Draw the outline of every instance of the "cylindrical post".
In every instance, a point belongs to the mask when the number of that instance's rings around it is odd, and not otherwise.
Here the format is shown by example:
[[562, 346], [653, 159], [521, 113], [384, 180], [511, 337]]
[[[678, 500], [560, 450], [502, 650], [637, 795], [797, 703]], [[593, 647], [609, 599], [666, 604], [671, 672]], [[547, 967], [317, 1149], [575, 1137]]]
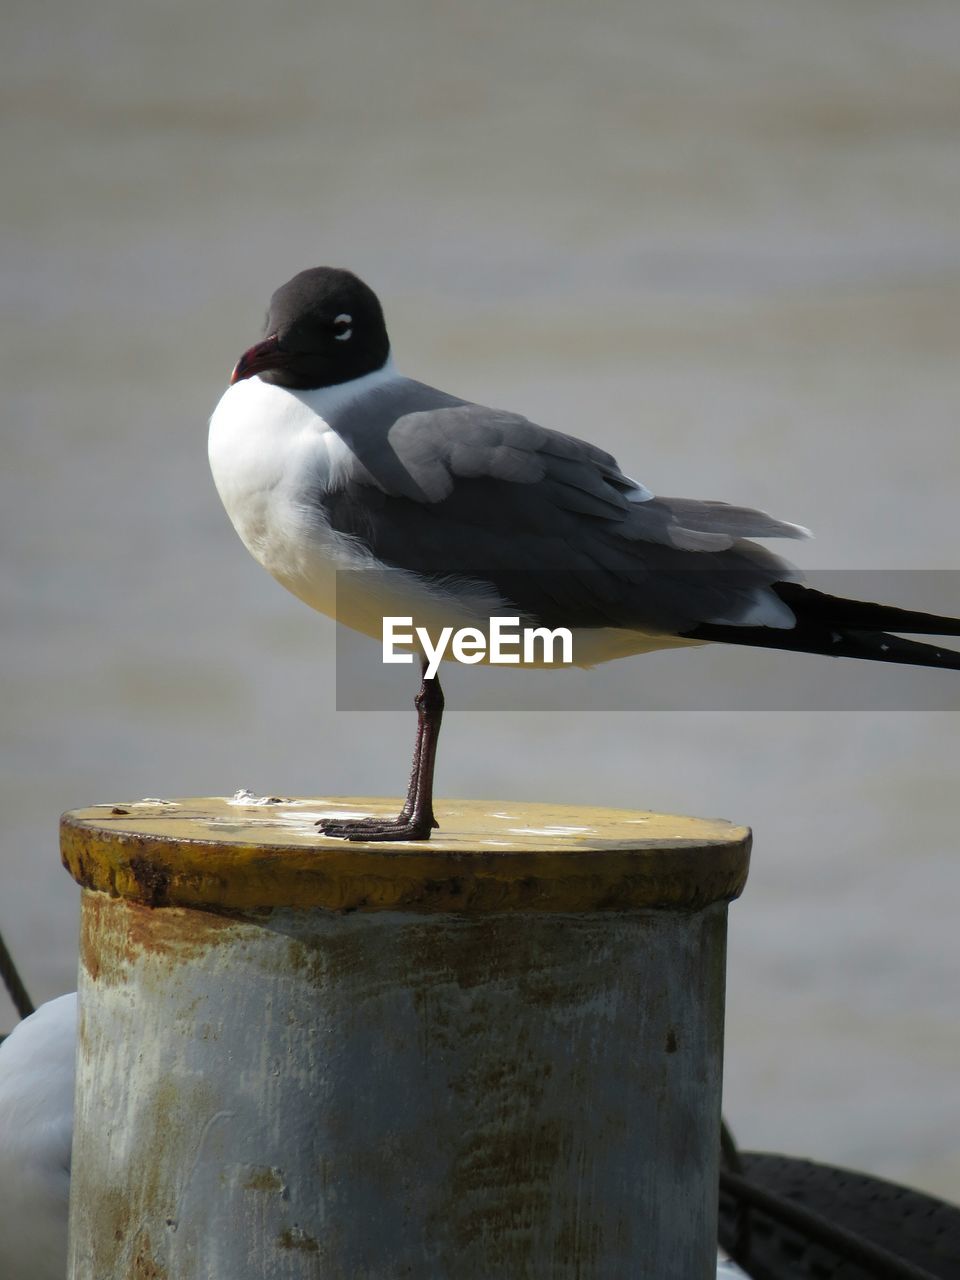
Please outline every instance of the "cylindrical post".
[[727, 902], [744, 886], [750, 832], [724, 823], [602, 809], [464, 802], [439, 805], [440, 830], [431, 842], [364, 846], [319, 838], [312, 823], [332, 809], [381, 812], [384, 802], [287, 801], [250, 805], [205, 799], [104, 806], [64, 815], [62, 856], [83, 891], [78, 1082], [71, 1204], [70, 1280], [400, 1280], [706, 1280], [715, 1276], [717, 1172]]

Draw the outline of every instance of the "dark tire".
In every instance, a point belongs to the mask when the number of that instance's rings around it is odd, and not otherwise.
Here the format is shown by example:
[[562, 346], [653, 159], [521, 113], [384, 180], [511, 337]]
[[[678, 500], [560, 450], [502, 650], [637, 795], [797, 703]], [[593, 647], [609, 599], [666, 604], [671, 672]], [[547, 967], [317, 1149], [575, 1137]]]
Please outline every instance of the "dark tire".
[[[960, 1280], [960, 1209], [922, 1193], [857, 1172], [781, 1155], [740, 1152], [744, 1175], [766, 1190], [801, 1205], [943, 1280]], [[815, 1243], [754, 1207], [749, 1213], [749, 1252], [736, 1259], [754, 1280], [876, 1280], [863, 1266], [844, 1260], [830, 1249]], [[720, 1245], [737, 1257], [737, 1207], [731, 1195], [720, 1193]]]

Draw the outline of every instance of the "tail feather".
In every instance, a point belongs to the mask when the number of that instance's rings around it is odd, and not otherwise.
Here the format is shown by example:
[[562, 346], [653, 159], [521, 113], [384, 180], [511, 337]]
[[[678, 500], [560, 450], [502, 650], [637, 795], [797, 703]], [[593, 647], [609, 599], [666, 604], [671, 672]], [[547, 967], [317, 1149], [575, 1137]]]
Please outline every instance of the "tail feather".
[[778, 583], [773, 589], [797, 616], [796, 626], [788, 629], [759, 626], [736, 626], [706, 623], [687, 633], [693, 639], [946, 669], [960, 670], [960, 651], [905, 639], [891, 631], [960, 637], [960, 620], [878, 604], [835, 597], [792, 583]]
[[797, 614], [798, 620], [811, 623], [819, 622], [828, 627], [874, 632], [884, 631], [911, 634], [927, 634], [947, 636], [960, 636], [960, 619], [947, 617], [885, 605], [833, 596], [793, 582], [776, 583], [773, 590]]

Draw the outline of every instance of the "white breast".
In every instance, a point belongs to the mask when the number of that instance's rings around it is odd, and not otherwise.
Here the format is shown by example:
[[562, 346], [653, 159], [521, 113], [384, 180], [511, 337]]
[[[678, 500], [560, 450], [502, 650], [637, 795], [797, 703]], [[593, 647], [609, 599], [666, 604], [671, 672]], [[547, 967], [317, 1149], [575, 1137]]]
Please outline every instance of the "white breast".
[[[389, 364], [375, 373], [336, 387], [293, 393], [251, 377], [227, 389], [210, 420], [208, 453], [215, 484], [234, 527], [250, 553], [286, 588], [317, 610], [379, 640], [384, 614], [415, 614], [427, 625], [434, 625], [438, 604], [442, 603], [444, 621], [450, 618], [451, 598], [427, 589], [411, 575], [393, 570], [378, 574], [385, 567], [354, 539], [329, 528], [315, 497], [340, 486], [346, 475], [364, 474], [363, 467], [328, 422], [350, 401], [399, 377]], [[474, 621], [479, 611], [468, 602], [457, 602], [456, 621], [461, 626]], [[338, 580], [338, 570], [360, 570]]]
[[330, 427], [322, 411], [323, 392], [292, 393], [252, 377], [227, 389], [210, 420], [208, 453], [215, 484], [233, 525], [250, 553], [283, 585], [322, 612], [334, 615], [334, 576], [337, 569], [356, 567], [364, 561], [352, 540], [330, 531], [310, 498], [337, 486], [344, 469], [356, 464], [341, 438]]

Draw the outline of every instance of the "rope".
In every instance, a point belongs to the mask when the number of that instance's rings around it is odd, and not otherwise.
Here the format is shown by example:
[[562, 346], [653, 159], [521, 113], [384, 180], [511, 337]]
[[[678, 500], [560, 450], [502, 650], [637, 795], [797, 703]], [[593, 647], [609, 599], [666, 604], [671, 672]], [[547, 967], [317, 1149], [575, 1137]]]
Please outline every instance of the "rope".
[[[737, 1203], [735, 1222], [735, 1238], [731, 1256], [749, 1258], [752, 1245], [750, 1207], [746, 1200], [740, 1199]], [[721, 1115], [720, 1141], [721, 1164], [734, 1174], [744, 1177], [745, 1171], [736, 1141], [724, 1118]]]
[[28, 1017], [35, 1011], [35, 1007], [28, 994], [1, 933], [0, 934], [0, 974], [12, 1001], [21, 1019]]
[[743, 1174], [744, 1170], [738, 1147], [732, 1133], [725, 1121], [721, 1116], [720, 1139], [721, 1159], [734, 1173]]
[[[741, 1175], [725, 1170], [720, 1171], [720, 1190], [794, 1228], [809, 1240], [832, 1250], [845, 1260], [858, 1264], [868, 1271], [872, 1280], [939, 1280], [934, 1274], [907, 1261], [852, 1232], [831, 1222], [820, 1214], [763, 1188]], [[749, 1267], [749, 1257], [734, 1259], [745, 1269]]]

